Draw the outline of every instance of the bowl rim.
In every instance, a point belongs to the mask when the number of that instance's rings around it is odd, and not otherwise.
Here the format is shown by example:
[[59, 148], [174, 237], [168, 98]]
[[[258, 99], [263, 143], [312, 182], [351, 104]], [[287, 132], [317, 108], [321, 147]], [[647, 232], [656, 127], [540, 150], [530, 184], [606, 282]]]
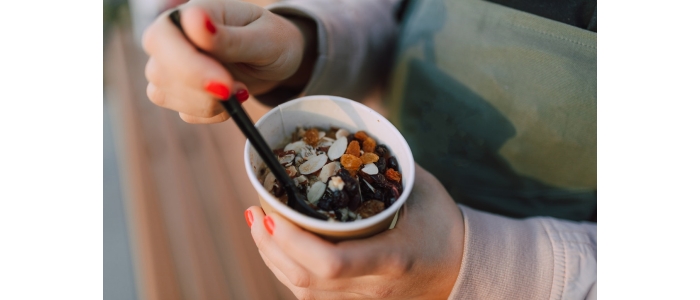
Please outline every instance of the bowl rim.
[[404, 204], [412, 191], [415, 179], [415, 165], [411, 149], [403, 136], [394, 125], [380, 114], [361, 103], [341, 97], [325, 95], [314, 95], [297, 98], [284, 103], [273, 108], [259, 119], [255, 125], [257, 127], [264, 122], [278, 110], [287, 107], [295, 105], [300, 102], [312, 100], [329, 100], [335, 102], [346, 103], [363, 110], [387, 124], [391, 132], [399, 137], [400, 144], [406, 149], [408, 156], [408, 166], [401, 166], [403, 170], [403, 174], [410, 174], [411, 176], [402, 176], [405, 181], [404, 189], [401, 195], [394, 204], [380, 213], [369, 218], [351, 222], [331, 222], [315, 219], [305, 215], [283, 204], [266, 190], [259, 181], [252, 168], [252, 164], [249, 158], [251, 154], [252, 144], [246, 139], [244, 154], [244, 163], [248, 177], [259, 195], [264, 198], [276, 211], [293, 222], [304, 227], [317, 228], [333, 232], [346, 232], [359, 230], [371, 227], [389, 218], [393, 218], [396, 213]]

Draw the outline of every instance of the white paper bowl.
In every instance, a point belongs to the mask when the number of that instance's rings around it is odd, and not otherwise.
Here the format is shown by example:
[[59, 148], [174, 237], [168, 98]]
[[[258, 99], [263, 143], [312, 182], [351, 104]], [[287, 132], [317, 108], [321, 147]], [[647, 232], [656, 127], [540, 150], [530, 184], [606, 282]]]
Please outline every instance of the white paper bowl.
[[276, 212], [300, 227], [331, 240], [342, 240], [366, 237], [387, 230], [411, 192], [415, 177], [415, 166], [411, 151], [406, 141], [395, 127], [386, 119], [378, 113], [364, 105], [348, 99], [332, 96], [308, 96], [287, 102], [271, 110], [257, 122], [256, 126], [267, 143], [274, 149], [284, 146], [298, 126], [323, 128], [327, 129], [332, 126], [346, 129], [352, 133], [363, 130], [376, 140], [378, 144], [384, 144], [396, 158], [402, 175], [403, 192], [397, 201], [379, 214], [365, 219], [349, 222], [331, 222], [315, 219], [302, 214], [290, 208], [264, 189], [257, 176], [264, 164], [249, 141], [246, 142], [244, 156], [246, 171], [248, 176], [258, 193], [261, 205], [266, 213]]

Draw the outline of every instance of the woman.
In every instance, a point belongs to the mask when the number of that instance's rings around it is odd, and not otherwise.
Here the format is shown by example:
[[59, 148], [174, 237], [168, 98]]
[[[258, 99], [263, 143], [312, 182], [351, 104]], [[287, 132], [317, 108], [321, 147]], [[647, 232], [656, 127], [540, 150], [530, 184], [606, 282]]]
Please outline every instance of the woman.
[[265, 263], [297, 297], [305, 299], [384, 298], [403, 299], [485, 299], [579, 299], [596, 297], [596, 176], [596, 36], [595, 1], [573, 1], [566, 7], [541, 2], [458, 0], [412, 1], [289, 1], [262, 8], [244, 2], [204, 0], [189, 2], [179, 8], [186, 38], [169, 22], [166, 11], [144, 34], [143, 46], [151, 57], [146, 68], [149, 98], [157, 105], [178, 111], [184, 121], [192, 123], [220, 123], [229, 117], [216, 101], [235, 95], [242, 102], [251, 94], [271, 105], [305, 94], [331, 94], [359, 100], [376, 82], [385, 82], [391, 119], [409, 142], [417, 163], [416, 184], [396, 228], [367, 239], [332, 244], [298, 228], [275, 214], [265, 216], [260, 207], [250, 207], [245, 216]]

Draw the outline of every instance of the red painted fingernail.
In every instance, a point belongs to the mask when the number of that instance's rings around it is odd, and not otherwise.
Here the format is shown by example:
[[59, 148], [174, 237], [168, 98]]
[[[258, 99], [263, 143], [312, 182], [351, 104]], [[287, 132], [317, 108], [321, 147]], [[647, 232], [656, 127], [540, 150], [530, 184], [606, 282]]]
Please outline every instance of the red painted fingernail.
[[241, 104], [249, 98], [249, 94], [247, 90], [243, 89], [236, 91], [236, 97]]
[[264, 225], [266, 229], [269, 233], [271, 235], [273, 235], [273, 233], [275, 226], [274, 222], [271, 217], [267, 216], [264, 219]]
[[245, 215], [246, 221], [249, 227], [251, 227], [254, 220], [254, 218], [252, 212], [250, 210], [246, 210], [245, 213]]
[[227, 100], [230, 94], [228, 87], [218, 82], [213, 81], [208, 83], [206, 87], [205, 87], [207, 91], [215, 95], [221, 99], [222, 100]]
[[216, 28], [210, 20], [208, 16], [205, 16], [205, 26], [208, 31], [212, 34], [215, 34], [217, 30]]

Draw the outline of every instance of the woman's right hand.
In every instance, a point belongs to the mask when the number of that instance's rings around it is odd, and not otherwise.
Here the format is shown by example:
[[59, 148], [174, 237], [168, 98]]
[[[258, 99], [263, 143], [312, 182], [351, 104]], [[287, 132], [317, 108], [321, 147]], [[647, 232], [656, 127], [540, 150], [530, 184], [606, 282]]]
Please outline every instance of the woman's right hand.
[[225, 121], [230, 117], [217, 102], [234, 94], [241, 102], [248, 98], [248, 93], [259, 94], [269, 91], [294, 75], [299, 69], [304, 53], [304, 35], [294, 23], [263, 8], [249, 3], [236, 1], [194, 0], [180, 6], [181, 24], [187, 38], [170, 22], [168, 15], [173, 11], [165, 11], [143, 34], [143, 48], [150, 57], [144, 72], [148, 80], [147, 95], [152, 102], [159, 106], [180, 112], [180, 117], [188, 123], [213, 123]]

